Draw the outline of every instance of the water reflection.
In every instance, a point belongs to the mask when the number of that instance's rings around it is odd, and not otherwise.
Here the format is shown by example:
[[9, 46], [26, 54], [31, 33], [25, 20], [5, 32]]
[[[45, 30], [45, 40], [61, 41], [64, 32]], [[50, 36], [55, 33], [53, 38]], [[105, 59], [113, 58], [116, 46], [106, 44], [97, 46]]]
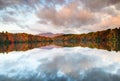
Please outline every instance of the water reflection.
[[120, 79], [120, 56], [120, 52], [112, 52], [104, 50], [93, 49], [89, 48], [76, 47], [70, 48], [64, 47], [66, 48], [60, 48], [46, 49], [42, 49], [38, 48], [24, 52], [11, 52], [6, 55], [7, 54], [0, 54], [0, 81], [119, 81]]
[[116, 51], [116, 52], [120, 51], [120, 43], [116, 42], [100, 42], [102, 43], [94, 42], [88, 42], [90, 41], [86, 42], [85, 41], [81, 42], [76, 42], [66, 41], [62, 41], [60, 42], [47, 42], [33, 43], [17, 43], [13, 44], [12, 42], [12, 44], [8, 44], [4, 45], [5, 44], [0, 44], [0, 53], [7, 53], [13, 51], [25, 51], [36, 48], [44, 48], [49, 49], [53, 48], [68, 47], [79, 47], [77, 46], [86, 47], [93, 48], [102, 49], [110, 51]]
[[9, 44], [3, 45], [5, 44], [0, 44], [0, 53], [6, 53], [14, 51], [26, 51], [34, 48], [38, 48], [43, 47], [51, 44], [49, 43], [51, 42], [43, 42], [39, 43], [15, 43]]

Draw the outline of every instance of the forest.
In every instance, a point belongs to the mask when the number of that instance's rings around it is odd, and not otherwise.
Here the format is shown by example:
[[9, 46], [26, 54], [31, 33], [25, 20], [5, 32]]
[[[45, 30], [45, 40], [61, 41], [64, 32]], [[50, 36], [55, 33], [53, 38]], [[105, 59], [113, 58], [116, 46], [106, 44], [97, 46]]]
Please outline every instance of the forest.
[[65, 46], [69, 47], [76, 46], [87, 47], [94, 48], [103, 49], [111, 51], [113, 50], [116, 51], [120, 51], [120, 28], [116, 28], [114, 29], [110, 29], [102, 31], [92, 32], [85, 34], [67, 34], [60, 36], [55, 37], [53, 41], [54, 41], [54, 43], [60, 46]]
[[98, 42], [98, 43], [102, 42], [106, 41], [104, 42], [110, 42], [108, 41], [115, 42], [119, 42], [120, 38], [120, 28], [116, 28], [114, 29], [110, 29], [102, 31], [92, 32], [85, 34], [66, 34], [59, 36], [55, 37], [53, 40], [57, 42], [63, 41], [74, 42], [89, 42], [87, 41], [94, 42]]
[[116, 28], [114, 29], [110, 29], [102, 31], [92, 32], [84, 34], [65, 34], [52, 38], [36, 35], [29, 34], [25, 33], [15, 33], [1, 32], [0, 35], [0, 52], [6, 52], [15, 51], [13, 50], [18, 51], [22, 51], [23, 49], [23, 51], [35, 48], [42, 47], [49, 45], [55, 45], [63, 47], [74, 47], [78, 46], [85, 47], [95, 48], [108, 50], [110, 51], [114, 50], [115, 51], [120, 51], [120, 28]]
[[41, 36], [29, 34], [23, 33], [17, 33], [13, 34], [15, 33], [1, 32], [0, 35], [0, 44], [4, 44], [17, 43], [31, 43], [44, 42], [50, 42], [53, 40], [50, 38]]

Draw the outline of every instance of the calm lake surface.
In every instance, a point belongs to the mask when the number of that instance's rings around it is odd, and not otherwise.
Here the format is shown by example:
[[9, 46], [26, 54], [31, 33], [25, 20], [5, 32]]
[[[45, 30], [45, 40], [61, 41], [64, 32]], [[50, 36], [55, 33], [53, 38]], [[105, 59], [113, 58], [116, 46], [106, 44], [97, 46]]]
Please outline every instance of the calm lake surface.
[[120, 52], [110, 51], [99, 49], [93, 48], [95, 49], [90, 48], [76, 47], [44, 47], [42, 48], [36, 48], [26, 51], [14, 51], [7, 53], [0, 53], [0, 81], [120, 81]]

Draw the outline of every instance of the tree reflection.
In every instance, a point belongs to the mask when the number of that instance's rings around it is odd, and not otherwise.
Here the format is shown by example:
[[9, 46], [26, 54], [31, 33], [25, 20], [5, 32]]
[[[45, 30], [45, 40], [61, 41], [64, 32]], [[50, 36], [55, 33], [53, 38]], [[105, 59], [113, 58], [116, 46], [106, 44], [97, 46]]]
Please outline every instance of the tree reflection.
[[11, 51], [25, 51], [30, 49], [42, 47], [50, 45], [55, 45], [63, 47], [74, 47], [78, 46], [85, 47], [93, 48], [104, 49], [110, 51], [120, 51], [120, 28], [114, 28], [116, 29], [111, 29], [105, 30], [103, 31], [91, 32], [87, 34], [65, 34], [54, 37], [53, 38], [40, 36], [36, 35], [34, 35], [23, 33], [18, 33], [14, 34], [6, 32], [7, 33], [2, 32], [1, 34], [0, 32], [0, 52], [4, 53], [5, 52], [7, 53]]
[[4, 44], [0, 44], [0, 53], [7, 53], [13, 51], [25, 51], [35, 48], [39, 48], [47, 46], [49, 47], [49, 45], [54, 45], [62, 47], [75, 47], [79, 46], [84, 47], [94, 48], [107, 50], [110, 51], [120, 51], [120, 43], [118, 42], [109, 42], [111, 41], [107, 42], [98, 42], [100, 43], [96, 42], [87, 41], [79, 42], [75, 42], [67, 41], [57, 42], [53, 41], [55, 42], [46, 42], [32, 43], [18, 43]]
[[50, 45], [51, 42], [42, 42], [40, 43], [18, 43], [4, 44], [0, 44], [0, 53], [7, 53], [13, 51], [25, 51], [35, 48], [37, 48], [45, 46]]

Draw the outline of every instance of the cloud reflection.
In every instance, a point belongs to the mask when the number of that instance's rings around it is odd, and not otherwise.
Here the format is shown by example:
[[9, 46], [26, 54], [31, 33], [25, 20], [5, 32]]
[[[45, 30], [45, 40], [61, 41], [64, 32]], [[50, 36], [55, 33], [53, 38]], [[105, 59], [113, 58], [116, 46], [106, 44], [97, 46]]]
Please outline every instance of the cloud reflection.
[[120, 72], [119, 74], [120, 68], [120, 53], [118, 52], [111, 52], [103, 50], [92, 49], [88, 48], [75, 47], [73, 48], [56, 48], [48, 50], [49, 49], [35, 49], [25, 52], [11, 52], [10, 54], [6, 55], [0, 55], [0, 77], [0, 81], [116, 81], [120, 80]]

